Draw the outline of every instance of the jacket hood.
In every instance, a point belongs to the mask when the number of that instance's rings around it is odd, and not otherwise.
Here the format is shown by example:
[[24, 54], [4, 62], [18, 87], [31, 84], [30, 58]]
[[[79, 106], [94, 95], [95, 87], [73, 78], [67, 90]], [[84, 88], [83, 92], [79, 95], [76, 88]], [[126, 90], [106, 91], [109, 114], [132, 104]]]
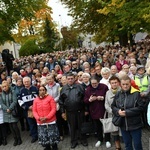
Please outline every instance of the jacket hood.
[[144, 77], [146, 74], [144, 73], [143, 75], [137, 74], [136, 73], [136, 77], [140, 78], [139, 79]]
[[131, 86], [130, 92], [131, 94], [135, 92], [140, 92], [140, 91]]

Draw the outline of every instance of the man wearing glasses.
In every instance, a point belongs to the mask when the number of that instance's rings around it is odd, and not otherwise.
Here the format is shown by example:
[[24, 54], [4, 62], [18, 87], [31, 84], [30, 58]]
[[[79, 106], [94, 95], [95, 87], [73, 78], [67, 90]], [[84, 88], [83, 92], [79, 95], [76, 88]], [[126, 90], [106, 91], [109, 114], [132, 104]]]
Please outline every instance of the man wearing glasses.
[[72, 72], [76, 72], [79, 73], [77, 72], [82, 71], [81, 67], [80, 69], [76, 61], [73, 61], [72, 64], [72, 70], [71, 68]]

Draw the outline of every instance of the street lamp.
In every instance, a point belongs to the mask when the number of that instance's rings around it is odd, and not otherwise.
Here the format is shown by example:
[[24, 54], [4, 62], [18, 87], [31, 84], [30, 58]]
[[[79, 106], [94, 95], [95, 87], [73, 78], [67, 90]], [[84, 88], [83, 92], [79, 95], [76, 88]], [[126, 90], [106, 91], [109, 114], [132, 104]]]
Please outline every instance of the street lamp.
[[60, 19], [59, 28], [59, 32], [60, 42], [59, 40], [60, 45], [60, 49], [62, 52], [62, 41], [63, 37], [61, 31], [62, 22], [61, 15], [59, 15]]

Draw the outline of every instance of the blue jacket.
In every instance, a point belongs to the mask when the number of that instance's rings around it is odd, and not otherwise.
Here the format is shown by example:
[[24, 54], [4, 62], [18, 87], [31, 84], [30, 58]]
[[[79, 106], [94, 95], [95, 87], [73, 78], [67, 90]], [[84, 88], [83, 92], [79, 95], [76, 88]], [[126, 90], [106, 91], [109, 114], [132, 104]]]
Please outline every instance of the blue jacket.
[[18, 102], [21, 107], [27, 111], [29, 108], [29, 107], [33, 105], [33, 100], [37, 97], [38, 93], [38, 89], [34, 86], [31, 86], [29, 89], [25, 88], [25, 87], [21, 89], [20, 93], [18, 97]]

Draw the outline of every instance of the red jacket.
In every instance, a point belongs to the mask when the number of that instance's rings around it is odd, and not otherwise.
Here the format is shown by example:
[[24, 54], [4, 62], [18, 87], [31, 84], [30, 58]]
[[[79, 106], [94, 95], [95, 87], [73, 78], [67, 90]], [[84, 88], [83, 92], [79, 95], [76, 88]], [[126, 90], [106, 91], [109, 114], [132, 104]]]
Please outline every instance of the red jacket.
[[46, 117], [47, 119], [45, 123], [50, 123], [54, 121], [56, 121], [56, 103], [53, 98], [49, 95], [45, 97], [41, 99], [42, 98], [37, 97], [34, 99], [33, 106], [33, 114], [38, 124], [42, 124], [43, 123], [39, 120], [40, 118], [41, 117]]

